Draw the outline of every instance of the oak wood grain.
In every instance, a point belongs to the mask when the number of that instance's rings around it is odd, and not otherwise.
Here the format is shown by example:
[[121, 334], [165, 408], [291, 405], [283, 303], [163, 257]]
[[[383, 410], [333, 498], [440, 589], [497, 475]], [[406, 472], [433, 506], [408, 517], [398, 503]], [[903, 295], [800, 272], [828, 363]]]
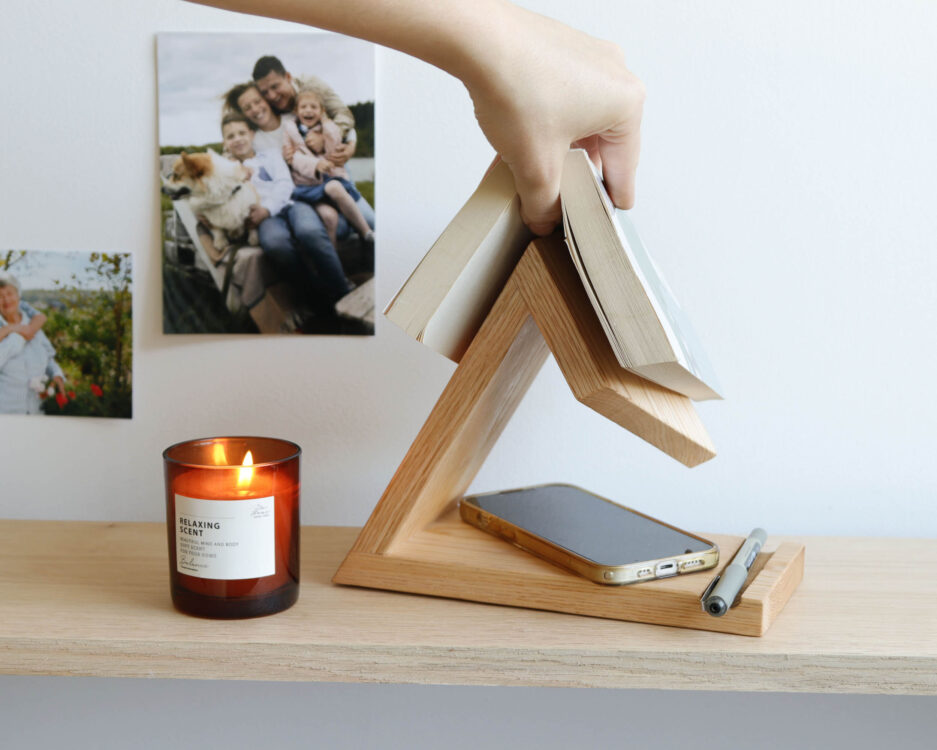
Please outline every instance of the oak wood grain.
[[547, 348], [524, 305], [512, 277], [501, 294], [394, 475], [355, 545], [355, 551], [388, 554], [400, 542], [435, 519], [464, 494], [546, 359]]
[[357, 528], [303, 528], [301, 596], [293, 608], [271, 617], [240, 621], [208, 621], [176, 613], [170, 602], [165, 524], [0, 521], [0, 673], [176, 678], [507, 685], [908, 694], [937, 694], [937, 578], [925, 573], [937, 568], [937, 542], [925, 539], [769, 538], [768, 547], [805, 544], [809, 558], [805, 579], [765, 636], [754, 638], [334, 585], [328, 581], [358, 533]]
[[775, 551], [760, 555], [737, 604], [725, 617], [715, 618], [702, 611], [700, 599], [711, 578], [729, 563], [743, 541], [741, 537], [704, 534], [720, 547], [720, 564], [711, 571], [625, 586], [606, 586], [586, 580], [464, 523], [453, 510], [397, 546], [390, 555], [354, 551], [333, 578], [334, 582], [546, 610], [752, 636], [762, 636], [793, 593], [803, 574], [803, 547], [784, 543]]
[[612, 592], [541, 564], [532, 575], [526, 556], [508, 548], [510, 555], [475, 531], [466, 535], [454, 511], [551, 350], [576, 398], [690, 467], [714, 456], [712, 444], [689, 399], [645, 380], [620, 367], [581, 284], [563, 240], [556, 234], [530, 243], [383, 494], [353, 548], [333, 578], [338, 583], [670, 625], [761, 636], [789, 598], [802, 572], [802, 558], [772, 569], [771, 582], [758, 600], [743, 599], [733, 617], [716, 622], [700, 610], [699, 597], [706, 584], [686, 586], [677, 579], [662, 587], [655, 583], [633, 591], [622, 589]]
[[715, 449], [690, 399], [640, 377], [621, 367], [584, 289], [563, 241], [557, 234], [533, 242], [518, 264], [516, 272], [518, 287], [575, 397], [581, 402], [688, 466], [694, 466], [715, 457]]

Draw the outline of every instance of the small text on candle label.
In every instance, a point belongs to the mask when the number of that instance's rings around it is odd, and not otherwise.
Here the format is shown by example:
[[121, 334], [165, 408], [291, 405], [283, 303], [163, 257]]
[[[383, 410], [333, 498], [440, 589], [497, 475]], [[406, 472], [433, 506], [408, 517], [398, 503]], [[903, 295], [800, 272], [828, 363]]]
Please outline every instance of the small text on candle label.
[[175, 494], [176, 569], [180, 573], [207, 579], [232, 580], [264, 577], [275, 574], [274, 497], [231, 500], [205, 500]]

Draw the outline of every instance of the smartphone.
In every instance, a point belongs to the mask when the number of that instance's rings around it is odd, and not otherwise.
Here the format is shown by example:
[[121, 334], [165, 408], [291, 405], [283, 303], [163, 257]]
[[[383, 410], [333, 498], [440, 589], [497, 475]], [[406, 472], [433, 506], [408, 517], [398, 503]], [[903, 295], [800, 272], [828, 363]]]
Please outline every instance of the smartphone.
[[664, 578], [709, 569], [717, 565], [719, 557], [718, 547], [712, 542], [582, 489], [569, 484], [547, 484], [527, 488], [467, 496], [460, 501], [460, 514], [463, 520], [520, 548], [596, 583], [619, 585]]

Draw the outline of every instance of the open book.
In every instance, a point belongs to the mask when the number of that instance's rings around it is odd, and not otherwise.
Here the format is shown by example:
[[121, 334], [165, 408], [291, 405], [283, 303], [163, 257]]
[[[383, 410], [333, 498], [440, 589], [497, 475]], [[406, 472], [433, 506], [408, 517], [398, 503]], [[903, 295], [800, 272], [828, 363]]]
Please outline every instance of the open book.
[[[696, 400], [719, 398], [715, 376], [685, 314], [651, 259], [626, 213], [614, 208], [584, 150], [573, 150], [567, 155], [561, 187], [564, 231], [572, 259], [619, 363], [636, 374]], [[386, 317], [420, 341], [454, 361], [460, 360], [532, 237], [521, 221], [512, 175], [506, 165], [499, 163], [492, 169], [407, 280], [385, 311]]]

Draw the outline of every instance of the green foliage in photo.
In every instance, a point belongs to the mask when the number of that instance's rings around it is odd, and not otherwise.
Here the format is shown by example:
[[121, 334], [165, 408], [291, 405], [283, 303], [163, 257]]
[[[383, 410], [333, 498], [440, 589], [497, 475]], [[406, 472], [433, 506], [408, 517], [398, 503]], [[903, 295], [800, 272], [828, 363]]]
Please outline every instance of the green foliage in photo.
[[375, 157], [375, 128], [374, 101], [368, 101], [348, 105], [355, 119], [355, 129], [357, 137], [357, 144], [355, 152], [355, 157]]
[[56, 358], [67, 376], [66, 404], [53, 397], [45, 399], [42, 406], [45, 414], [75, 416], [132, 417], [132, 322], [131, 255], [116, 253], [90, 253], [87, 267], [102, 288], [86, 289], [69, 282], [60, 282], [55, 290], [39, 290], [28, 293], [30, 303], [42, 307], [48, 319], [43, 329], [56, 350]]

